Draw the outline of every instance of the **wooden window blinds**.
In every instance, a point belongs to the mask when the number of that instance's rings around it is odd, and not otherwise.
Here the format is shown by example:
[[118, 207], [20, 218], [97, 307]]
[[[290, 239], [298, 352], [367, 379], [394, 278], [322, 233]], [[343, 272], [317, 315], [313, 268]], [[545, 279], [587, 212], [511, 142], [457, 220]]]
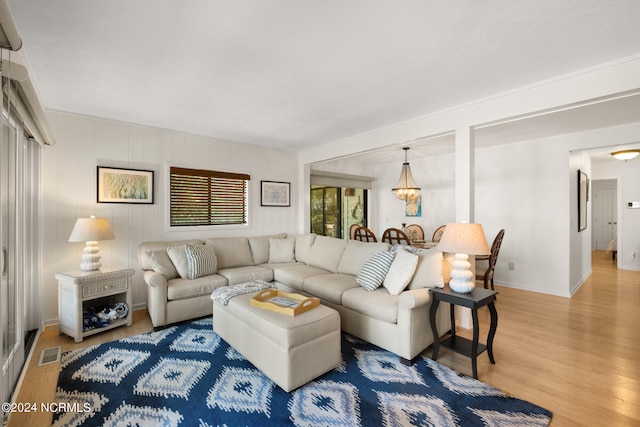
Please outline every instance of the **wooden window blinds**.
[[170, 167], [170, 226], [231, 225], [248, 223], [248, 187], [249, 175], [205, 170]]

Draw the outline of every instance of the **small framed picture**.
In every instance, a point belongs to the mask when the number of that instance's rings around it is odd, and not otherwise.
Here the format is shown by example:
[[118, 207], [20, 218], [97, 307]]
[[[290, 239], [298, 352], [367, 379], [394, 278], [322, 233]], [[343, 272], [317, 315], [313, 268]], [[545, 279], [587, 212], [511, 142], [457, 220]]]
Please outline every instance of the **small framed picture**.
[[261, 206], [267, 206], [290, 207], [290, 183], [288, 182], [263, 181], [261, 183]]
[[97, 203], [104, 203], [154, 204], [154, 171], [116, 168], [97, 166]]
[[421, 215], [421, 196], [419, 196], [415, 199], [406, 201], [405, 210], [405, 216], [410, 217], [420, 217]]

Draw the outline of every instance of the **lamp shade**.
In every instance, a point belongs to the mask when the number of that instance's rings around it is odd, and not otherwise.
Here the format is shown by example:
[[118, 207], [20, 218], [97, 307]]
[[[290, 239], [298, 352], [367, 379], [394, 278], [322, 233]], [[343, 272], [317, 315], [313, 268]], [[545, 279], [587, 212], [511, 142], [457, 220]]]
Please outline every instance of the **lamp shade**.
[[442, 252], [467, 254], [468, 255], [490, 255], [490, 248], [481, 224], [459, 223], [451, 223], [446, 225], [444, 232], [440, 241], [437, 246]]
[[68, 241], [73, 242], [99, 241], [106, 240], [113, 240], [115, 238], [110, 225], [107, 219], [91, 217], [92, 218], [78, 218], [72, 231]]

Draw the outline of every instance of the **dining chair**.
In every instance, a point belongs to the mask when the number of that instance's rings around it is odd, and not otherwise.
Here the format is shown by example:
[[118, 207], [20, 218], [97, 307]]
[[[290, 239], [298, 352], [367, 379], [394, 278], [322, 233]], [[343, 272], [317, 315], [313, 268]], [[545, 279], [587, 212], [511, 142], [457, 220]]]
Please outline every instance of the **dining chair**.
[[437, 243], [438, 242], [439, 242], [445, 229], [446, 225], [441, 225], [435, 230], [432, 236], [432, 241]]
[[355, 229], [354, 236], [354, 240], [357, 240], [365, 242], [377, 242], [377, 239], [374, 233], [369, 229], [365, 227], [361, 226], [359, 226], [359, 227]]
[[505, 234], [505, 230], [501, 229], [496, 236], [491, 247], [491, 251], [489, 256], [476, 256], [476, 280], [482, 280], [484, 283], [484, 288], [487, 289], [490, 282], [491, 289], [494, 290], [494, 272], [501, 245]]
[[360, 225], [356, 223], [355, 223], [351, 225], [349, 229], [349, 237], [352, 241], [355, 237], [355, 232], [358, 227], [360, 227]]
[[420, 225], [416, 224], [411, 224], [402, 229], [412, 242], [419, 241], [424, 241], [424, 231], [422, 227]]
[[407, 245], [411, 245], [411, 242], [409, 238], [406, 233], [399, 229], [395, 228], [387, 228], [383, 233], [381, 241], [386, 242], [392, 245], [397, 244]]

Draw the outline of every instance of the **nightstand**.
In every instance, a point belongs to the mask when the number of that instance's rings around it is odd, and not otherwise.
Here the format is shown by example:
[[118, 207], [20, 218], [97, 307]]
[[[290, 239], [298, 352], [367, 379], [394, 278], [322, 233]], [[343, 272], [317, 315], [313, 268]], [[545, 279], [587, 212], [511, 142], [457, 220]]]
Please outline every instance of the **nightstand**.
[[[84, 337], [125, 325], [131, 326], [132, 320], [131, 278], [134, 273], [134, 269], [111, 267], [93, 271], [86, 271], [78, 270], [56, 274], [59, 288], [58, 296], [59, 316], [59, 327], [60, 331], [74, 338], [75, 342], [81, 342]], [[125, 318], [114, 320], [107, 326], [83, 331], [83, 308], [96, 307], [114, 303], [126, 303], [128, 307], [128, 313]]]
[[[491, 363], [495, 364], [493, 353], [493, 342], [497, 327], [498, 318], [494, 303], [496, 299], [497, 291], [477, 287], [468, 293], [460, 293], [452, 291], [448, 285], [443, 288], [431, 288], [430, 290], [433, 300], [430, 310], [430, 321], [434, 338], [432, 359], [437, 360], [440, 345], [450, 348], [456, 352], [471, 358], [473, 378], [477, 379], [477, 356], [486, 350]], [[455, 305], [463, 306], [471, 309], [473, 322], [473, 341], [457, 336], [455, 328]], [[451, 328], [449, 337], [440, 342], [436, 324], [436, 311], [440, 301], [449, 302], [450, 306]], [[486, 305], [489, 309], [491, 318], [489, 331], [486, 345], [479, 344], [479, 326], [477, 309]]]

